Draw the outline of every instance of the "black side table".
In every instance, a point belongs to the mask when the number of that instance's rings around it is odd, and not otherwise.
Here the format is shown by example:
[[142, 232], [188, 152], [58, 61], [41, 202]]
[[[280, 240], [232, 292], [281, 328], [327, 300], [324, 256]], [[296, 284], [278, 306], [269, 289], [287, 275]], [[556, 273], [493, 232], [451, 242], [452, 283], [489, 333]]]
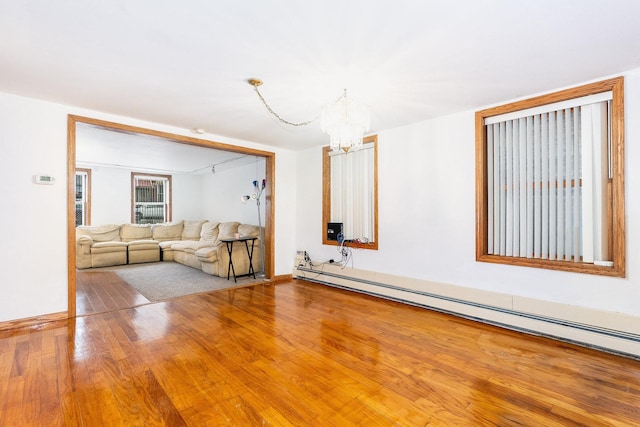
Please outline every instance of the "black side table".
[[[254, 280], [256, 278], [252, 263], [253, 252], [254, 248], [255, 240], [257, 240], [257, 237], [252, 237], [248, 236], [246, 237], [232, 238], [228, 238], [220, 239], [220, 241], [225, 242], [229, 256], [228, 273], [227, 279], [230, 280], [230, 273], [233, 272], [234, 282], [237, 282], [237, 277], [253, 276]], [[232, 254], [233, 246], [234, 242], [244, 242], [246, 249], [248, 257], [249, 263], [249, 270], [247, 274], [240, 275], [236, 275], [234, 265], [233, 266]], [[251, 241], [251, 247], [250, 249], [247, 242]]]

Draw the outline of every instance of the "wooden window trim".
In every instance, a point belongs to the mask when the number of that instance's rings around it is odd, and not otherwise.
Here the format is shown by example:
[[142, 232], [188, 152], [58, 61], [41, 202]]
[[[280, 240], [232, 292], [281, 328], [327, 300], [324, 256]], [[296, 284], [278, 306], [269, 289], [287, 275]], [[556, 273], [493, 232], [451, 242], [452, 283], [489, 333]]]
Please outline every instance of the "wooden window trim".
[[86, 207], [85, 205], [86, 213], [85, 217], [86, 219], [86, 225], [91, 225], [91, 174], [92, 170], [87, 168], [75, 168], [76, 172], [81, 172], [86, 173], [87, 177], [86, 192]]
[[172, 176], [170, 175], [157, 174], [141, 172], [131, 172], [131, 195], [130, 199], [131, 201], [130, 205], [131, 221], [132, 224], [135, 224], [135, 202], [134, 198], [135, 188], [135, 176], [147, 176], [160, 178], [167, 179], [169, 183], [169, 191], [167, 203], [167, 215], [165, 219], [166, 223], [172, 221], [172, 190], [173, 192]]
[[[482, 262], [515, 265], [573, 272], [595, 274], [616, 277], [625, 277], [626, 271], [624, 200], [624, 83], [623, 76], [556, 92], [479, 111], [475, 114], [476, 150], [476, 260]], [[535, 259], [489, 255], [487, 250], [488, 240], [488, 208], [486, 128], [484, 122], [486, 118], [502, 114], [612, 90], [611, 132], [613, 179], [609, 187], [612, 195], [611, 211], [613, 233], [610, 243], [613, 257], [613, 267], [565, 261]]]
[[[330, 150], [330, 146], [324, 146], [322, 152], [322, 157], [323, 189], [322, 193], [323, 203], [322, 219], [323, 223], [322, 228], [322, 241], [323, 245], [338, 246], [338, 241], [327, 240], [327, 235], [326, 228], [331, 218], [331, 177], [330, 158], [329, 154]], [[377, 135], [372, 135], [363, 138], [363, 143], [373, 143], [374, 148], [374, 176], [373, 180], [375, 201], [374, 202], [374, 242], [366, 243], [361, 243], [349, 242], [348, 246], [354, 248], [363, 249], [378, 250], [379, 237], [378, 231], [378, 152]]]

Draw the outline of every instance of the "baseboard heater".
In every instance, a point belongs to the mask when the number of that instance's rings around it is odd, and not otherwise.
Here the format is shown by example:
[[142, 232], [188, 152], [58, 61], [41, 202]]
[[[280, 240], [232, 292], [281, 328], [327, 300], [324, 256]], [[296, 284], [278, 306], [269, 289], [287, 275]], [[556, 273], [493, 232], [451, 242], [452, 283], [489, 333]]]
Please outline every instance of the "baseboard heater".
[[[583, 341], [572, 339], [567, 337], [494, 320], [436, 306], [385, 294], [384, 289], [431, 298], [433, 299], [489, 311], [558, 326], [584, 332], [625, 341], [635, 344], [640, 344], [640, 335], [623, 331], [611, 329], [525, 312], [490, 305], [434, 293], [411, 289], [351, 276], [299, 266], [294, 270], [294, 277], [303, 280], [386, 299], [440, 312], [507, 329], [532, 335], [545, 337], [634, 359], [640, 360], [640, 355]], [[360, 289], [331, 282], [329, 278], [333, 278], [367, 285], [379, 288], [381, 292]], [[296, 275], [295, 270], [300, 272], [313, 274], [313, 277], [302, 275]], [[322, 276], [327, 278], [323, 281]]]

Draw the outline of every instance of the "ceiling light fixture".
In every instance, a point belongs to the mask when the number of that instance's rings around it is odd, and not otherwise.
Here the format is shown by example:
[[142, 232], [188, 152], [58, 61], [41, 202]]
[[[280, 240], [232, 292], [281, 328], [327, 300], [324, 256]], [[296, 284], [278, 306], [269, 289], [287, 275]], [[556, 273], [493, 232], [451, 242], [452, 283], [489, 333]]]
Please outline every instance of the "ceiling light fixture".
[[342, 150], [347, 153], [350, 149], [359, 150], [363, 145], [363, 134], [369, 130], [370, 123], [369, 112], [365, 105], [347, 97], [347, 89], [344, 89], [344, 95], [332, 104], [328, 104], [323, 110], [321, 117], [322, 130], [330, 136], [330, 146], [333, 151]]
[[317, 118], [308, 121], [296, 123], [285, 120], [270, 107], [258, 89], [263, 83], [260, 79], [249, 79], [247, 82], [253, 86], [255, 91], [262, 102], [268, 111], [276, 118], [282, 123], [288, 125], [297, 127], [304, 126], [308, 125], [314, 122]]
[[[370, 127], [370, 118], [368, 108], [363, 104], [353, 99], [347, 97], [347, 89], [344, 89], [344, 93], [335, 103], [329, 104], [324, 108], [320, 116], [321, 125], [322, 131], [329, 135], [330, 139], [330, 146], [332, 151], [337, 151], [341, 150], [345, 152], [362, 148], [362, 141], [364, 133], [368, 131]], [[264, 83], [258, 79], [249, 79], [248, 83], [252, 85], [256, 93], [270, 114], [271, 114], [282, 123], [296, 127], [309, 125], [317, 120], [318, 118], [303, 122], [296, 123], [285, 120], [270, 107], [258, 89]]]

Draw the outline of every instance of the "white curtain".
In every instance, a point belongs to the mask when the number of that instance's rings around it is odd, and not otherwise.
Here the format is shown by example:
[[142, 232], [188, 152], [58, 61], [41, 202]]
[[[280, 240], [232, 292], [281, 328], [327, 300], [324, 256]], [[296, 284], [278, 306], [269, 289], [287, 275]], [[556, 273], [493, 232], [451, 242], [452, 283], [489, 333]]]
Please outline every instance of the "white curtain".
[[330, 153], [331, 165], [331, 222], [343, 222], [344, 238], [348, 240], [358, 239], [362, 241], [374, 242], [374, 166], [373, 162], [374, 150], [366, 146], [362, 149], [345, 153]]
[[569, 105], [557, 110], [520, 112], [519, 116], [510, 113], [509, 117], [491, 118], [485, 121], [487, 134], [488, 198], [488, 254], [557, 260], [571, 260], [591, 263], [595, 260], [608, 260], [607, 192], [608, 170], [608, 121], [609, 101], [599, 101], [585, 105]]

